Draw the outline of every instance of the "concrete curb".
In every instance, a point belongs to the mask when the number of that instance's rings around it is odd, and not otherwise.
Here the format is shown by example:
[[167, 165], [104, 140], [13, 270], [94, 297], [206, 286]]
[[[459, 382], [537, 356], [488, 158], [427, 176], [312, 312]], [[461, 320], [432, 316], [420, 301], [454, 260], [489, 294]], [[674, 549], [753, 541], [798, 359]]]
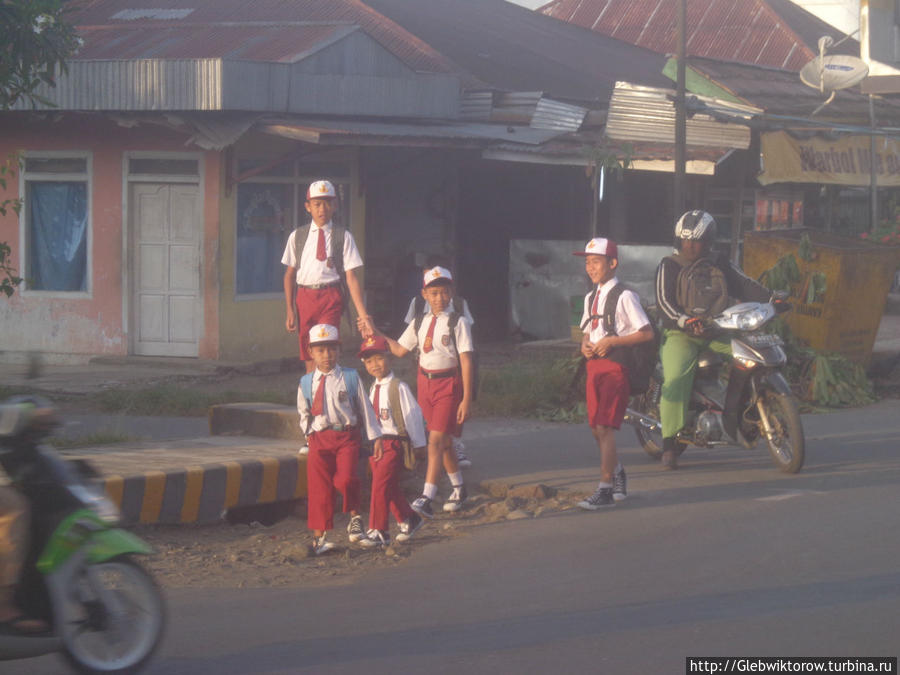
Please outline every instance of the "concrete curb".
[[166, 524], [210, 523], [219, 521], [224, 511], [233, 507], [269, 503], [307, 497], [306, 459], [295, 455], [188, 466], [182, 469], [162, 471], [147, 471], [139, 475], [106, 475], [98, 480], [108, 496], [120, 508], [123, 525], [159, 523]]

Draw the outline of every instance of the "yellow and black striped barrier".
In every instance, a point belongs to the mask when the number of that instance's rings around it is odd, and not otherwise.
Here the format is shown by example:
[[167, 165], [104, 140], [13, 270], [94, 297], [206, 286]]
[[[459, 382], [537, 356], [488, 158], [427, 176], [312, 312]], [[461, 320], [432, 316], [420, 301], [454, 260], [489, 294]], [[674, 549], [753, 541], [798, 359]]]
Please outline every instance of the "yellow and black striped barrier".
[[307, 496], [306, 459], [295, 455], [190, 466], [178, 470], [160, 471], [147, 471], [142, 474], [129, 476], [105, 475], [100, 481], [106, 493], [121, 511], [123, 524], [152, 523], [170, 524], [215, 522], [230, 508], [302, 498]]

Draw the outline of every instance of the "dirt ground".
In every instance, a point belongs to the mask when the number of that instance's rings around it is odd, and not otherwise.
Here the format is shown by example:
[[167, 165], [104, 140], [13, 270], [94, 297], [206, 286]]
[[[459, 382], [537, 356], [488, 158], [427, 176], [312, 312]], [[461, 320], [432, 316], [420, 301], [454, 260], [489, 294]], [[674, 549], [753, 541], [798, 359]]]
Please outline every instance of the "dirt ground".
[[[365, 549], [348, 541], [346, 530], [348, 516], [338, 513], [335, 518], [335, 529], [328, 535], [338, 548], [322, 556], [315, 556], [310, 549], [310, 536], [302, 513], [298, 512], [268, 527], [252, 520], [249, 524], [193, 526], [141, 526], [134, 531], [158, 551], [145, 562], [161, 584], [168, 588], [187, 587], [227, 588], [329, 585], [350, 583], [368, 570], [402, 564], [424, 546], [455, 538], [468, 536], [472, 528], [488, 526], [507, 520], [536, 518], [551, 513], [572, 509], [583, 496], [554, 490], [542, 485], [519, 487], [512, 490], [502, 483], [488, 483], [472, 487], [479, 492], [469, 497], [463, 511], [453, 515], [438, 514], [421, 528], [409, 542], [393, 542], [388, 548]], [[422, 479], [409, 477], [409, 492]], [[396, 524], [392, 523], [392, 534], [396, 532]]]

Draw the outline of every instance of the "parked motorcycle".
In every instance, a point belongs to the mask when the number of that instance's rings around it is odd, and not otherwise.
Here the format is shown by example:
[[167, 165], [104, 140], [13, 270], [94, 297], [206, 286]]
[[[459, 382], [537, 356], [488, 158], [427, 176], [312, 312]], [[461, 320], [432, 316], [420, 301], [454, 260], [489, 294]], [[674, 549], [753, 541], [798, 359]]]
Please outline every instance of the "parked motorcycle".
[[29, 548], [16, 599], [27, 616], [45, 621], [50, 629], [47, 633], [24, 636], [0, 635], [0, 660], [27, 658], [59, 651], [79, 673], [134, 673], [147, 663], [161, 639], [165, 623], [164, 603], [160, 589], [133, 556], [152, 553], [152, 549], [135, 535], [118, 528], [119, 511], [90, 480], [94, 475], [87, 464], [67, 461], [41, 442], [55, 424], [53, 410], [44, 400], [22, 397], [0, 404], [0, 462], [15, 487], [29, 500], [31, 511]]
[[[731, 336], [732, 361], [729, 366], [723, 357], [711, 351], [701, 353], [695, 375], [685, 428], [678, 436], [682, 452], [687, 445], [709, 447], [741, 445], [751, 449], [759, 438], [764, 439], [775, 465], [783, 472], [796, 473], [802, 468], [805, 456], [805, 442], [797, 401], [781, 371], [787, 360], [782, 341], [777, 335], [760, 332], [762, 328], [780, 312], [790, 308], [778, 298], [776, 302], [762, 303], [750, 302], [733, 305], [707, 323], [716, 336]], [[659, 404], [663, 379], [661, 364], [657, 363], [648, 391], [633, 399], [624, 420], [634, 426], [638, 440], [649, 455], [657, 460], [662, 455], [662, 443]]]

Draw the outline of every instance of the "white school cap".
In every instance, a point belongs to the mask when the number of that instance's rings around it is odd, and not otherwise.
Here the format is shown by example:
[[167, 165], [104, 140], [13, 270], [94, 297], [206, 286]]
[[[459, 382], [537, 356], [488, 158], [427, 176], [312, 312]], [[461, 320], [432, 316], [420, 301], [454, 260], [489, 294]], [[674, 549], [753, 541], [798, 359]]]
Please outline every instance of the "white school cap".
[[332, 343], [339, 342], [339, 333], [337, 328], [328, 324], [317, 324], [312, 327], [309, 332], [309, 345], [327, 343]]

